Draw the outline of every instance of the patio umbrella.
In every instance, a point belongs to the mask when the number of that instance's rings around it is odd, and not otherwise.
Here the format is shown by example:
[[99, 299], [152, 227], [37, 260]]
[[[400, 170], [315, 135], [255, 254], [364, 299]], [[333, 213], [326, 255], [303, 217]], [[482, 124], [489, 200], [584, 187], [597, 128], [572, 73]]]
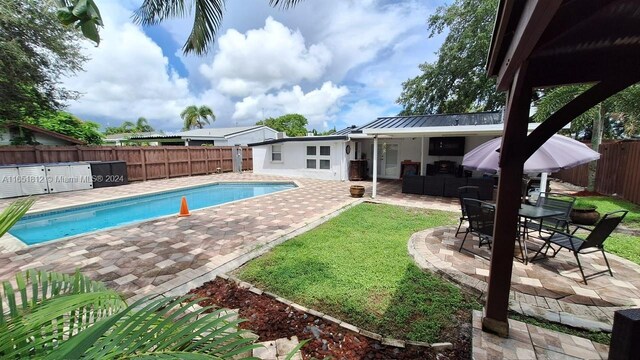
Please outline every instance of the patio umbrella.
[[[584, 164], [596, 160], [600, 159], [600, 154], [582, 143], [567, 137], [559, 135], [554, 135], [549, 139], [524, 163], [524, 173], [550, 173]], [[462, 163], [463, 167], [482, 171], [496, 173], [499, 169], [499, 152], [503, 138], [495, 138], [475, 148], [465, 155]]]

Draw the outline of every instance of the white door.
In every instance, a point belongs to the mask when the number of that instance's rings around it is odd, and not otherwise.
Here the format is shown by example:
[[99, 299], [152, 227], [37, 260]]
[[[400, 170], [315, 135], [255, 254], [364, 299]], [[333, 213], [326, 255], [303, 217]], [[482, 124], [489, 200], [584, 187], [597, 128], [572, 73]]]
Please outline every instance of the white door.
[[[378, 143], [378, 176], [381, 178], [391, 178], [395, 179], [399, 178], [400, 174], [399, 147], [398, 143]], [[373, 154], [373, 148], [372, 151]]]

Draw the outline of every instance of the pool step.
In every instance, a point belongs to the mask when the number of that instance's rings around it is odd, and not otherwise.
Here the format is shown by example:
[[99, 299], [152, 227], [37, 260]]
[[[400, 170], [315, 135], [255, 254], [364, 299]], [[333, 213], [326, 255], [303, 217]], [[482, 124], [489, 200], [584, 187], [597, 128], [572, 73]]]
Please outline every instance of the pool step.
[[[258, 344], [265, 346], [263, 348], [253, 349], [253, 356], [263, 360], [284, 360], [291, 351], [299, 344], [299, 340], [295, 335], [291, 339], [285, 338], [276, 339], [275, 341], [265, 341]], [[290, 360], [302, 360], [302, 356], [299, 349]]]

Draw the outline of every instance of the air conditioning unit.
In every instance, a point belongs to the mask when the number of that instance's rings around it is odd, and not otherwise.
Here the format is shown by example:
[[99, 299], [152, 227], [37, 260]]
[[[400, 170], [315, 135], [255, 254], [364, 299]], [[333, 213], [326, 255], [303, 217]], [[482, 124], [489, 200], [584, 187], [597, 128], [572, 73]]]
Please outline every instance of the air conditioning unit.
[[276, 137], [276, 139], [282, 139], [287, 137], [285, 132], [277, 132]]
[[7, 198], [21, 196], [23, 195], [20, 182], [19, 175], [18, 166], [2, 166], [0, 169], [0, 198]]

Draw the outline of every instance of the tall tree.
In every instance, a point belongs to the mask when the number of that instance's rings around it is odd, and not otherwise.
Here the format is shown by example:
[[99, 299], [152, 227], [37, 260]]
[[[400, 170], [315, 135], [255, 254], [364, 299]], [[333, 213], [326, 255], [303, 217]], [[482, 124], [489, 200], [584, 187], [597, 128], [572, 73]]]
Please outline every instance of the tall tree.
[[154, 128], [149, 124], [148, 120], [144, 117], [139, 117], [136, 122], [136, 131], [139, 132], [150, 132], [154, 131]]
[[303, 115], [297, 114], [288, 114], [275, 118], [269, 118], [257, 122], [256, 125], [265, 125], [273, 129], [281, 132], [285, 132], [287, 136], [293, 137], [294, 136], [303, 136], [307, 134], [306, 126], [308, 123], [307, 119]]
[[487, 76], [485, 67], [487, 54], [490, 46], [493, 26], [497, 10], [498, 0], [455, 0], [451, 5], [440, 7], [428, 20], [429, 37], [433, 37], [448, 29], [448, 33], [443, 44], [437, 52], [438, 58], [434, 63], [425, 62], [418, 67], [423, 73], [403, 83], [403, 90], [396, 102], [403, 106], [402, 115], [441, 113], [453, 113], [496, 110], [502, 107], [506, 97], [496, 90], [495, 81]]
[[[61, 111], [42, 112], [38, 117], [33, 118], [29, 117], [24, 119], [24, 122], [34, 125], [65, 135], [84, 141], [89, 144], [96, 145], [102, 144], [103, 140], [103, 135], [99, 132], [100, 124], [90, 121], [84, 121], [77, 117], [69, 113]], [[15, 145], [21, 145], [26, 144], [37, 145], [32, 133], [27, 130], [22, 130], [22, 136], [17, 138], [12, 141]]]
[[[154, 25], [171, 18], [180, 18], [190, 14], [195, 14], [191, 32], [182, 49], [185, 54], [194, 53], [198, 55], [204, 55], [212, 46], [223, 19], [225, 7], [225, 0], [197, 0], [193, 1], [179, 0], [144, 0], [140, 8], [135, 11], [134, 18], [136, 22], [145, 26]], [[98, 8], [93, 0], [57, 0], [60, 5], [59, 20], [66, 25], [74, 24], [80, 28], [86, 37], [98, 43], [99, 39], [98, 28], [102, 23]], [[303, 0], [269, 0], [269, 6], [286, 9], [296, 5]]]
[[[575, 119], [571, 121], [570, 132], [574, 137], [581, 139], [590, 139], [593, 150], [598, 151], [603, 138], [624, 138], [638, 135], [640, 131], [640, 108], [637, 104], [640, 99], [640, 85], [634, 85], [600, 103]], [[560, 108], [588, 89], [591, 85], [575, 85], [554, 88], [546, 91], [542, 97], [536, 101], [536, 113], [533, 120], [543, 121]], [[595, 191], [595, 185], [597, 166], [597, 162], [591, 162], [589, 166], [587, 190]]]
[[22, 121], [25, 117], [36, 116], [42, 113], [60, 108], [65, 100], [75, 98], [78, 94], [61, 87], [59, 80], [62, 76], [70, 75], [80, 70], [82, 63], [87, 59], [80, 53], [79, 37], [74, 29], [62, 26], [56, 19], [56, 9], [49, 1], [29, 0], [18, 1], [12, 0], [0, 0], [0, 121]]
[[212, 109], [209, 107], [204, 105], [199, 107], [195, 105], [191, 105], [186, 108], [182, 111], [180, 115], [184, 122], [183, 130], [188, 130], [196, 128], [202, 129], [205, 124], [209, 124], [215, 120], [215, 116]]

